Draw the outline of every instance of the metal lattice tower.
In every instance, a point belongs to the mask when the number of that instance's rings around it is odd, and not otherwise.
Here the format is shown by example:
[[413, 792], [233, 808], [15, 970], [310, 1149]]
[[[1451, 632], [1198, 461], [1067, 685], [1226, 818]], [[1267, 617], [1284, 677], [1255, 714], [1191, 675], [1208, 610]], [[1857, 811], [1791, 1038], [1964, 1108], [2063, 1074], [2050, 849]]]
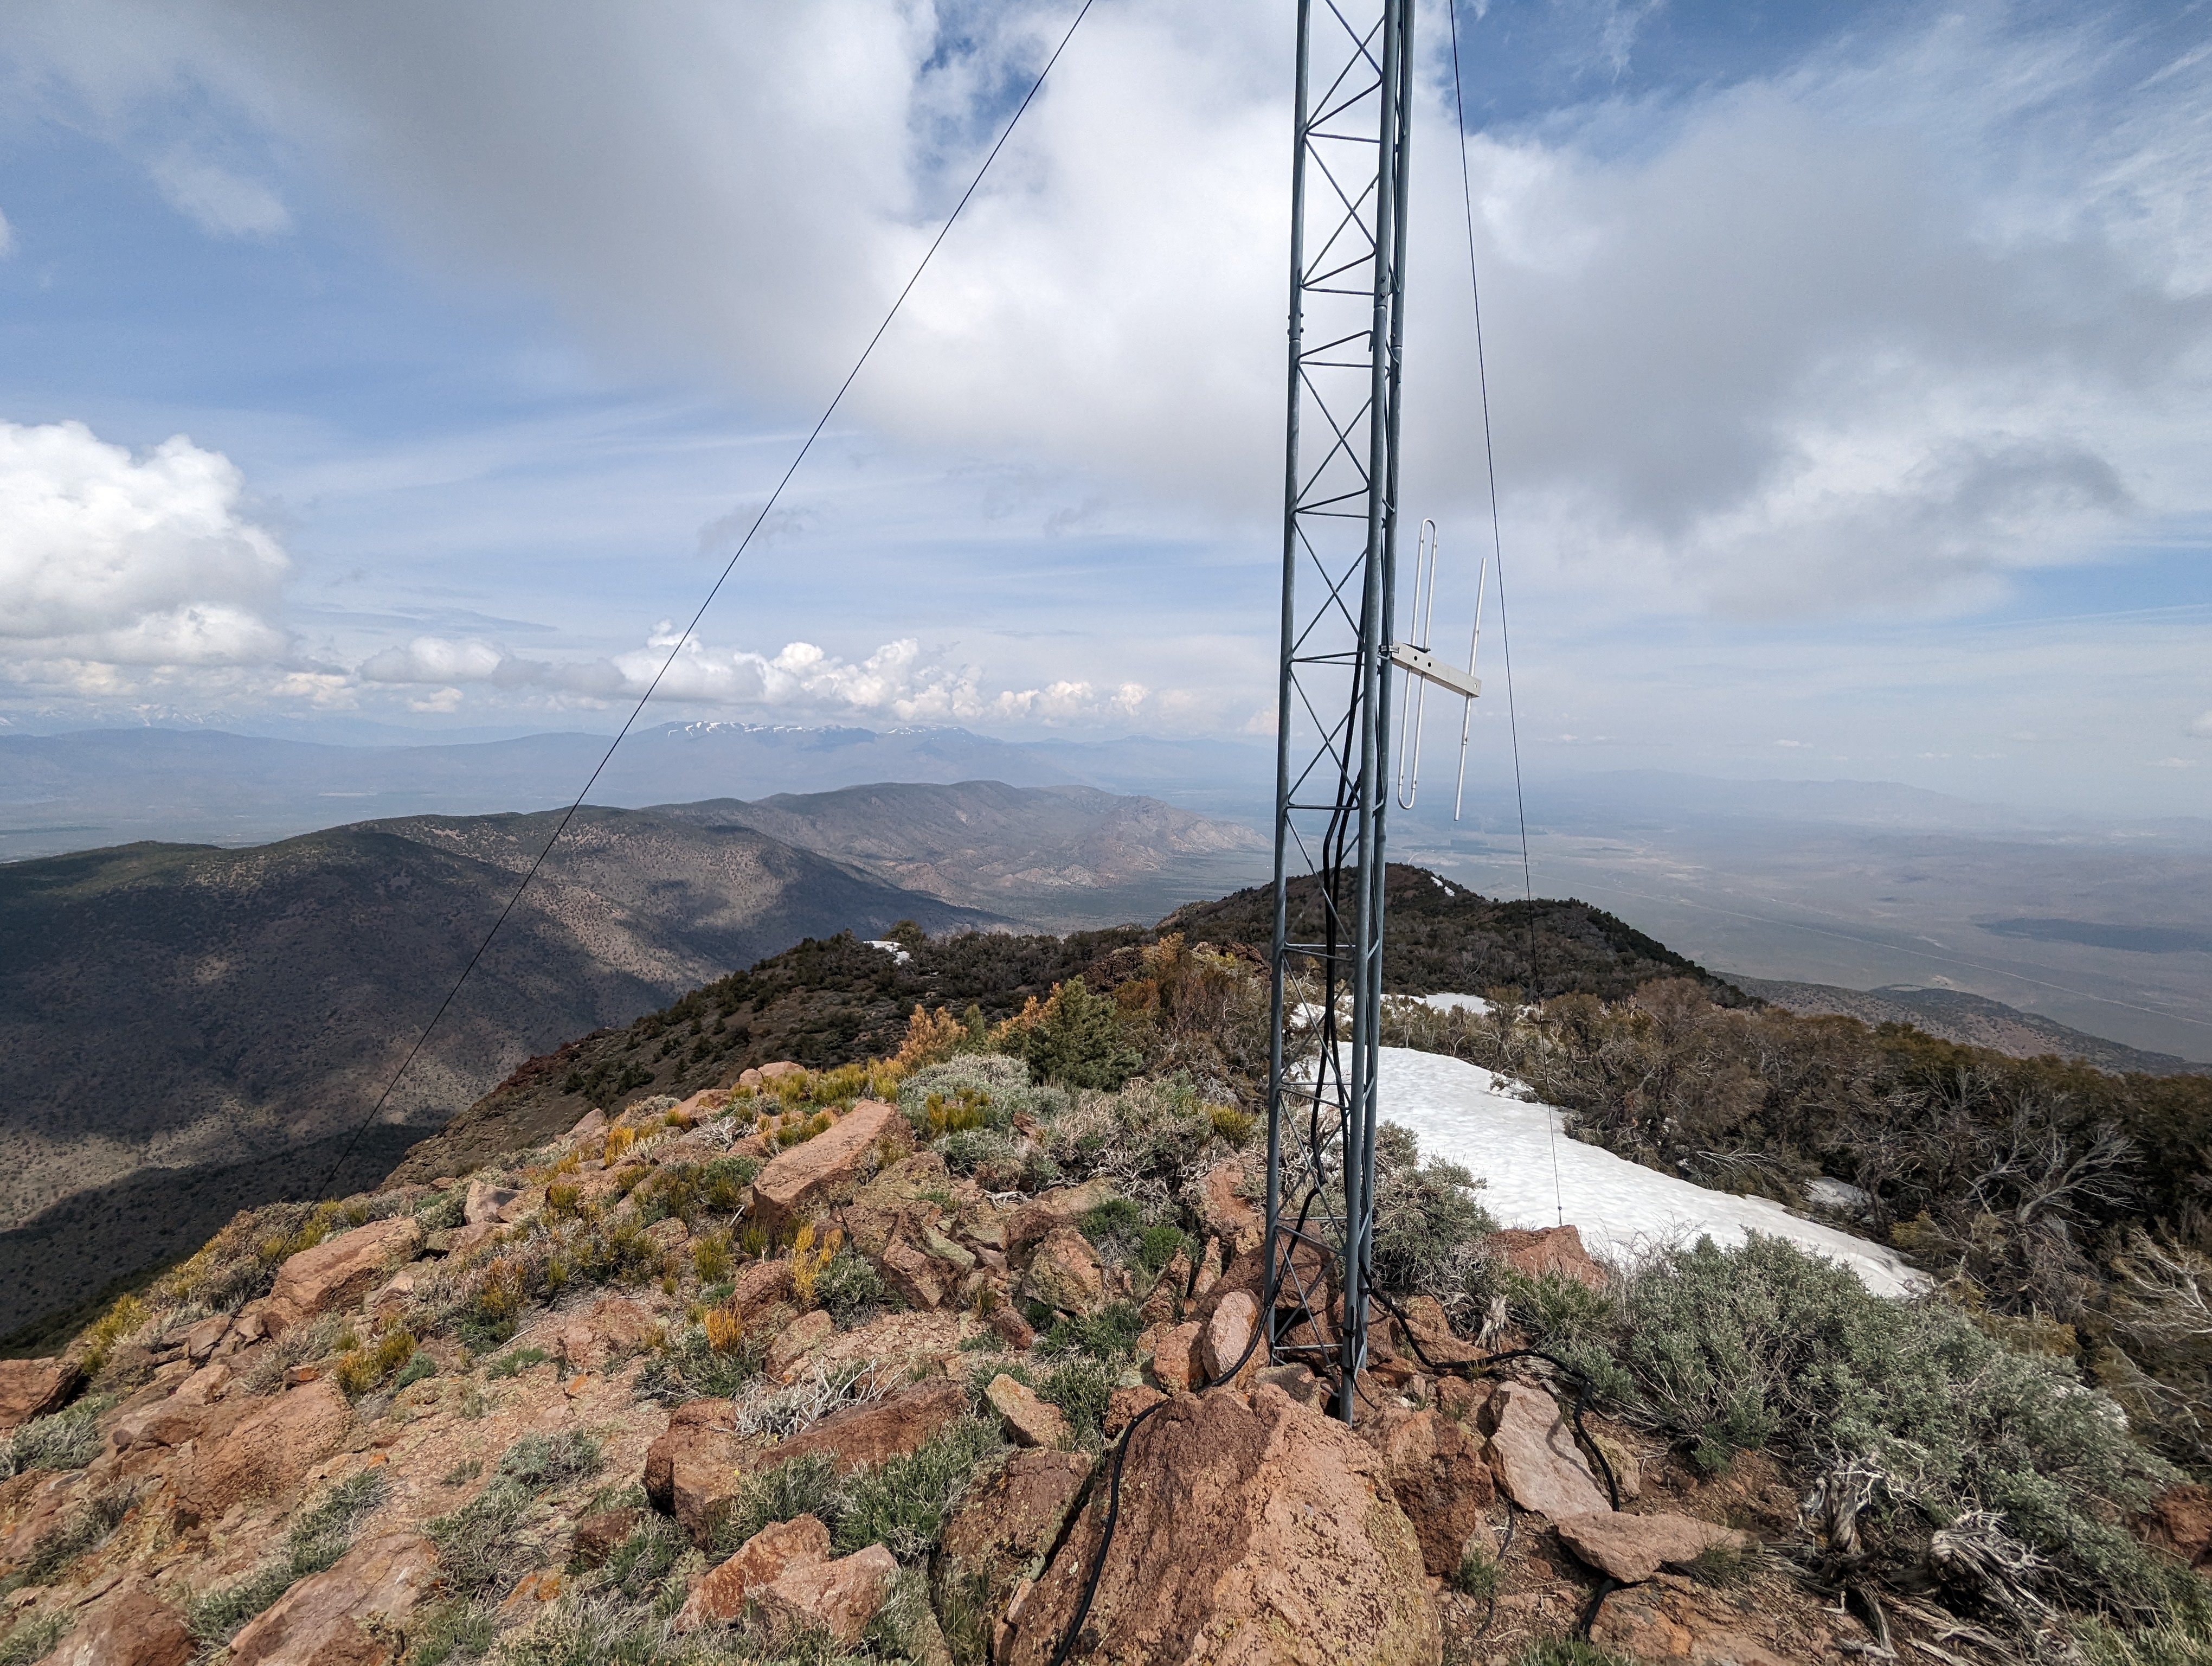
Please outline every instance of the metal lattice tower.
[[1300, 0], [1297, 20], [1297, 115], [1291, 211], [1287, 441], [1276, 808], [1265, 1321], [1274, 1359], [1303, 1361], [1333, 1380], [1337, 1414], [1349, 1423], [1367, 1341], [1366, 1270], [1373, 1230], [1389, 708], [1397, 520], [1400, 378], [1413, 0]]

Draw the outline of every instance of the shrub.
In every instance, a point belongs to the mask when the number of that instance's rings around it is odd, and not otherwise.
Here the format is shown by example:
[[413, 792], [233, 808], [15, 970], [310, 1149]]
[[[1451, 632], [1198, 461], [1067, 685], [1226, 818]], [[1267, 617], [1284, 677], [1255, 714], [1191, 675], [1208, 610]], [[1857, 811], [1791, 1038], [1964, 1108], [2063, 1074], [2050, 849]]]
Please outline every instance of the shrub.
[[1047, 1357], [1081, 1354], [1106, 1363], [1125, 1360], [1133, 1353], [1136, 1337], [1144, 1330], [1144, 1321], [1136, 1309], [1127, 1302], [1119, 1301], [1109, 1304], [1094, 1316], [1079, 1317], [1065, 1316], [1056, 1318], [1039, 1347]]
[[418, 1350], [412, 1354], [394, 1380], [393, 1388], [395, 1393], [403, 1390], [414, 1383], [436, 1376], [439, 1369], [436, 1359], [428, 1353]]
[[1476, 1600], [1487, 1602], [1494, 1599], [1499, 1589], [1500, 1573], [1497, 1560], [1471, 1541], [1464, 1549], [1460, 1564], [1452, 1574], [1449, 1582], [1455, 1590]]
[[902, 1562], [913, 1565], [927, 1558], [941, 1540], [946, 1520], [979, 1465], [1004, 1448], [994, 1422], [964, 1417], [948, 1426], [911, 1454], [894, 1457], [881, 1467], [848, 1481], [832, 1530], [837, 1553], [848, 1554], [881, 1542]]
[[[1018, 1057], [974, 1052], [914, 1071], [897, 1085], [897, 1104], [920, 1139], [933, 1139], [951, 1132], [975, 1134], [987, 1130], [1002, 1133], [1011, 1128], [1016, 1112], [1039, 1115], [1041, 1097], [1056, 1102], [1060, 1095], [1042, 1096], [1031, 1084], [1031, 1071]], [[947, 1104], [971, 1106], [981, 1115], [957, 1128], [946, 1122], [930, 1133], [930, 1099], [938, 1099], [940, 1109]]]
[[517, 1377], [523, 1371], [549, 1360], [552, 1356], [545, 1351], [533, 1347], [516, 1349], [497, 1358], [485, 1369], [487, 1380], [501, 1380]]
[[533, 1492], [542, 1492], [560, 1487], [598, 1471], [603, 1460], [599, 1442], [578, 1432], [566, 1431], [550, 1436], [530, 1433], [514, 1441], [499, 1462], [498, 1474], [523, 1485]]
[[521, 1575], [539, 1560], [539, 1549], [525, 1530], [532, 1513], [532, 1496], [527, 1488], [512, 1478], [496, 1477], [473, 1499], [455, 1511], [428, 1522], [423, 1530], [436, 1549], [441, 1582], [447, 1591], [465, 1602], [504, 1596]]
[[812, 1278], [813, 1300], [830, 1314], [840, 1327], [848, 1328], [862, 1322], [891, 1301], [892, 1296], [875, 1264], [848, 1248], [838, 1250]]
[[496, 1615], [469, 1603], [457, 1601], [437, 1603], [417, 1611], [408, 1633], [415, 1646], [407, 1657], [407, 1666], [442, 1666], [457, 1657], [477, 1658], [489, 1651], [496, 1636]]
[[1138, 1252], [1140, 1263], [1149, 1274], [1158, 1274], [1185, 1244], [1187, 1236], [1178, 1228], [1168, 1223], [1145, 1228], [1139, 1236]]
[[1484, 1239], [1497, 1225], [1475, 1196], [1482, 1183], [1462, 1165], [1434, 1158], [1421, 1161], [1415, 1135], [1400, 1125], [1385, 1122], [1378, 1128], [1376, 1150], [1376, 1218], [1372, 1257], [1376, 1286], [1392, 1294], [1430, 1294], [1450, 1306], [1463, 1305], [1464, 1288]]
[[711, 1555], [725, 1559], [767, 1526], [810, 1514], [833, 1527], [842, 1504], [836, 1462], [828, 1455], [806, 1454], [760, 1471], [746, 1480], [711, 1528]]
[[0, 1666], [29, 1666], [52, 1652], [68, 1627], [69, 1616], [64, 1612], [55, 1612], [21, 1620], [0, 1639]]
[[1048, 998], [1040, 1004], [1033, 996], [1023, 1012], [993, 1032], [993, 1043], [1002, 1051], [1026, 1061], [1036, 1077], [1075, 1089], [1117, 1090], [1142, 1067], [1142, 1053], [1125, 1037], [1114, 1000], [1091, 994], [1079, 976], [1055, 986]]
[[1206, 1107], [1214, 1133], [1231, 1146], [1242, 1147], [1249, 1143], [1260, 1128], [1260, 1120], [1253, 1114], [1229, 1105], [1216, 1104]]
[[1056, 1406], [1067, 1419], [1072, 1432], [1087, 1444], [1099, 1440], [1119, 1373], [1114, 1366], [1079, 1356], [1051, 1371], [1036, 1390], [1040, 1397]]
[[698, 1237], [694, 1242], [691, 1250], [694, 1269], [702, 1284], [714, 1285], [727, 1278], [732, 1264], [731, 1246], [726, 1235], [718, 1234]]
[[766, 1353], [766, 1343], [752, 1335], [740, 1335], [727, 1349], [716, 1349], [705, 1329], [694, 1327], [678, 1333], [647, 1359], [635, 1383], [639, 1396], [670, 1408], [698, 1398], [730, 1398], [757, 1374]]
[[81, 1556], [107, 1540], [136, 1502], [136, 1491], [126, 1487], [98, 1493], [35, 1539], [27, 1557], [13, 1574], [0, 1582], [0, 1596], [24, 1587], [48, 1585]]
[[392, 1376], [416, 1356], [416, 1338], [403, 1328], [386, 1332], [368, 1347], [354, 1348], [343, 1355], [333, 1371], [334, 1380], [349, 1400], [356, 1399]]
[[1078, 1223], [1078, 1231], [1095, 1244], [1113, 1235], [1133, 1235], [1144, 1226], [1143, 1214], [1137, 1204], [1127, 1198], [1112, 1198], [1085, 1213]]
[[648, 1512], [610, 1556], [599, 1574], [600, 1583], [632, 1603], [651, 1602], [665, 1596], [672, 1587], [680, 1596], [684, 1585], [678, 1572], [692, 1547], [682, 1529], [670, 1518]]
[[[1717, 1469], [1736, 1451], [1775, 1442], [1829, 1462], [1828, 1497], [1856, 1499], [1856, 1521], [1895, 1557], [1922, 1559], [1936, 1531], [1973, 1535], [1990, 1554], [1984, 1565], [2010, 1563], [2075, 1604], [2136, 1619], [2212, 1614], [2212, 1598], [2178, 1565], [2154, 1556], [2112, 1522], [2137, 1510], [2172, 1473], [2131, 1441], [2118, 1408], [2050, 1360], [2014, 1353], [1941, 1301], [1904, 1302], [1872, 1296], [1849, 1270], [1777, 1239], [1759, 1237], [1725, 1251], [1708, 1241], [1657, 1258], [1627, 1280], [1607, 1341], [1626, 1377], [1618, 1396], [1630, 1414], [1686, 1441], [1701, 1466]], [[1993, 1589], [1984, 1595], [2000, 1608], [2018, 1602], [2021, 1591]], [[1598, 1345], [1588, 1340], [1568, 1348], [1569, 1358], [1586, 1358]]]
[[64, 1471], [83, 1468], [99, 1456], [106, 1443], [98, 1427], [98, 1418], [116, 1403], [112, 1395], [98, 1395], [20, 1426], [0, 1448], [0, 1480], [35, 1468]]
[[381, 1470], [363, 1471], [331, 1487], [317, 1504], [300, 1515], [289, 1532], [285, 1555], [235, 1584], [191, 1599], [186, 1607], [187, 1621], [194, 1635], [210, 1649], [220, 1648], [247, 1623], [265, 1610], [300, 1579], [332, 1566], [347, 1554], [360, 1523], [382, 1504], [389, 1491], [388, 1479]]

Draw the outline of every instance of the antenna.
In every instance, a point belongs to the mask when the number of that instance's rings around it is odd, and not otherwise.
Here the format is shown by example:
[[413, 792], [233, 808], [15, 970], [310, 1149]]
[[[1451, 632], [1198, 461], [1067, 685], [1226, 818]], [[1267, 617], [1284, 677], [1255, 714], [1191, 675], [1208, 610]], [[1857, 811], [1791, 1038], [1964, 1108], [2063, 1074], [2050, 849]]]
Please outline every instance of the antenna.
[[1474, 674], [1479, 652], [1481, 615], [1488, 564], [1486, 557], [1479, 564], [1476, 605], [1466, 673], [1461, 677], [1437, 660], [1429, 648], [1441, 543], [1433, 518], [1423, 521], [1418, 542], [1407, 638], [1393, 643], [1389, 658], [1415, 682], [1401, 715], [1397, 801], [1401, 809], [1413, 810], [1418, 793], [1420, 750], [1427, 687], [1433, 683], [1462, 696], [1463, 710], [1453, 820], [1461, 819], [1474, 700], [1480, 695], [1480, 683]]

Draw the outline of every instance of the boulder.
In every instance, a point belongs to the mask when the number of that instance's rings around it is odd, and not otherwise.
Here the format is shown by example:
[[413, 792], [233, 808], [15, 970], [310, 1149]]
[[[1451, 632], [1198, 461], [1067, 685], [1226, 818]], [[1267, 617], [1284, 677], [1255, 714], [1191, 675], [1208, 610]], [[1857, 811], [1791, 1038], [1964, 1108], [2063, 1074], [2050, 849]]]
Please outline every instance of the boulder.
[[1767, 1612], [1747, 1612], [1705, 1590], [1668, 1588], [1671, 1581], [1616, 1592], [1603, 1602], [1591, 1627], [1591, 1641], [1609, 1656], [1636, 1661], [1665, 1661], [1682, 1666], [1800, 1666], [1801, 1663], [1836, 1658], [1832, 1638], [1822, 1626], [1782, 1606]]
[[1152, 1372], [1162, 1388], [1172, 1392], [1189, 1389], [1203, 1377], [1198, 1357], [1201, 1326], [1194, 1320], [1169, 1328], [1153, 1341]]
[[829, 1312], [817, 1309], [798, 1316], [784, 1328], [770, 1345], [762, 1369], [774, 1381], [787, 1383], [793, 1381], [817, 1350], [829, 1339], [836, 1327]]
[[380, 1666], [393, 1652], [380, 1632], [401, 1630], [418, 1602], [432, 1590], [437, 1576], [435, 1552], [429, 1541], [415, 1534], [387, 1534], [357, 1545], [330, 1569], [300, 1581], [234, 1639], [228, 1666]]
[[205, 1363], [232, 1328], [233, 1316], [228, 1312], [218, 1312], [192, 1325], [185, 1333], [185, 1356], [195, 1365]]
[[1003, 1608], [1004, 1597], [1032, 1560], [1049, 1551], [1067, 1511], [1091, 1471], [1091, 1460], [1078, 1453], [1042, 1449], [1017, 1452], [989, 1480], [971, 1487], [948, 1523], [943, 1540], [944, 1554], [957, 1567], [984, 1578], [993, 1594], [993, 1608]]
[[276, 1337], [302, 1321], [356, 1304], [381, 1281], [385, 1267], [392, 1262], [410, 1258], [421, 1246], [422, 1235], [419, 1223], [410, 1214], [360, 1226], [293, 1255], [283, 1262], [261, 1314], [269, 1334]]
[[773, 1640], [781, 1643], [819, 1627], [842, 1648], [854, 1645], [889, 1596], [898, 1570], [891, 1553], [878, 1543], [836, 1560], [805, 1564], [791, 1567], [758, 1592], [756, 1603]]
[[603, 1110], [594, 1107], [586, 1111], [568, 1131], [567, 1137], [570, 1141], [580, 1141], [604, 1133], [607, 1126], [607, 1119]]
[[1153, 1406], [1163, 1402], [1166, 1397], [1160, 1390], [1144, 1384], [1116, 1386], [1110, 1391], [1107, 1413], [1103, 1420], [1103, 1432], [1109, 1441], [1117, 1437], [1123, 1429]]
[[944, 1374], [941, 1363], [949, 1356], [957, 1356], [962, 1320], [957, 1312], [942, 1310], [937, 1311], [884, 1312], [853, 1330], [831, 1334], [811, 1356], [811, 1365], [832, 1374], [848, 1365], [866, 1365], [888, 1380]]
[[1552, 1273], [1576, 1280], [1593, 1290], [1602, 1291], [1607, 1277], [1589, 1256], [1575, 1225], [1567, 1225], [1544, 1229], [1513, 1229], [1494, 1232], [1486, 1241], [1486, 1246], [1519, 1272], [1533, 1280]]
[[210, 1420], [195, 1440], [191, 1460], [176, 1482], [177, 1503], [185, 1513], [211, 1523], [240, 1499], [257, 1497], [289, 1498], [301, 1488], [316, 1466], [339, 1447], [352, 1426], [351, 1408], [336, 1383], [324, 1378], [266, 1399], [210, 1409]]
[[59, 1409], [70, 1399], [82, 1375], [75, 1364], [58, 1358], [0, 1360], [0, 1432], [7, 1432], [32, 1419]]
[[1549, 1394], [1524, 1383], [1507, 1381], [1497, 1388], [1483, 1415], [1490, 1438], [1489, 1456], [1498, 1483], [1519, 1506], [1555, 1521], [1609, 1511], [1610, 1505]]
[[134, 1584], [108, 1596], [94, 1606], [45, 1660], [44, 1666], [187, 1666], [198, 1648], [184, 1615], [143, 1585]]
[[1392, 1493], [1413, 1525], [1421, 1546], [1425, 1572], [1433, 1576], [1449, 1575], [1459, 1567], [1468, 1539], [1480, 1523], [1495, 1494], [1492, 1478], [1485, 1459], [1481, 1438], [1437, 1410], [1429, 1408], [1391, 1424], [1376, 1444], [1387, 1464]]
[[1687, 1563], [1717, 1545], [1742, 1553], [1754, 1544], [1748, 1534], [1674, 1513], [1634, 1515], [1607, 1511], [1553, 1519], [1559, 1537], [1585, 1564], [1628, 1585], [1651, 1578], [1663, 1566]]
[[827, 1131], [775, 1157], [757, 1177], [752, 1189], [753, 1215], [772, 1240], [781, 1239], [822, 1209], [850, 1198], [876, 1167], [878, 1143], [887, 1142], [896, 1150], [911, 1149], [911, 1131], [895, 1105], [863, 1098]]
[[841, 1473], [878, 1467], [890, 1458], [912, 1453], [967, 1410], [966, 1390], [957, 1383], [940, 1381], [908, 1386], [883, 1400], [848, 1408], [818, 1421], [775, 1448], [770, 1461], [779, 1462], [817, 1451], [833, 1456]]
[[642, 1520], [641, 1512], [635, 1509], [619, 1507], [599, 1511], [577, 1521], [570, 1537], [573, 1558], [586, 1568], [602, 1566]]
[[[1118, 1521], [1085, 1624], [1079, 1657], [1160, 1666], [1268, 1666], [1360, 1661], [1364, 1666], [1437, 1666], [1443, 1649], [1439, 1615], [1423, 1576], [1420, 1543], [1389, 1491], [1382, 1459], [1352, 1432], [1263, 1384], [1248, 1395], [1227, 1389], [1177, 1397], [1134, 1430], [1126, 1448]], [[1070, 1622], [1102, 1537], [1109, 1491], [1102, 1481], [1042, 1576], [1010, 1608], [1000, 1660], [1007, 1666], [1047, 1666]]]
[[791, 1262], [787, 1258], [751, 1263], [739, 1269], [732, 1281], [732, 1292], [723, 1304], [748, 1328], [772, 1308], [790, 1299], [792, 1292]]
[[1002, 1373], [994, 1377], [985, 1392], [988, 1402], [1000, 1415], [1015, 1444], [1027, 1448], [1059, 1448], [1066, 1443], [1069, 1430], [1065, 1417], [1056, 1407], [1041, 1399], [1033, 1390], [1009, 1375]]
[[1263, 1351], [1252, 1344], [1258, 1316], [1258, 1304], [1247, 1292], [1237, 1290], [1230, 1292], [1217, 1307], [1200, 1335], [1198, 1361], [1204, 1371], [1204, 1382], [1222, 1381], [1236, 1371], [1247, 1377], [1268, 1362]]
[[655, 1322], [653, 1316], [640, 1304], [624, 1298], [608, 1297], [599, 1299], [589, 1310], [569, 1317], [554, 1335], [552, 1352], [573, 1370], [588, 1372], [601, 1371], [611, 1356], [629, 1352], [652, 1329]]
[[1244, 1159], [1232, 1156], [1214, 1165], [1198, 1181], [1198, 1207], [1204, 1230], [1218, 1237], [1230, 1254], [1242, 1254], [1258, 1249], [1265, 1237], [1264, 1209], [1237, 1193], [1237, 1188], [1248, 1178]]
[[196, 1439], [216, 1421], [204, 1396], [181, 1400], [174, 1395], [127, 1409], [112, 1421], [107, 1438], [112, 1450], [119, 1453], [137, 1448], [177, 1447]]
[[1060, 1311], [1086, 1316], [1098, 1307], [1104, 1288], [1103, 1269], [1091, 1244], [1070, 1225], [1053, 1228], [1038, 1243], [1024, 1278], [1024, 1294]]
[[726, 1624], [742, 1616], [753, 1596], [792, 1568], [829, 1561], [831, 1541], [824, 1523], [809, 1513], [787, 1522], [770, 1524], [748, 1540], [733, 1555], [702, 1577], [693, 1588], [674, 1622], [674, 1631], [682, 1634], [711, 1624]]
[[1009, 1303], [1002, 1302], [989, 1311], [987, 1320], [992, 1329], [1008, 1347], [1017, 1351], [1027, 1351], [1036, 1341], [1036, 1333], [1018, 1310]]
[[927, 1310], [939, 1308], [945, 1298], [948, 1268], [903, 1237], [892, 1237], [881, 1252], [880, 1265], [886, 1281], [910, 1307]]
[[1030, 1248], [1058, 1228], [1072, 1228], [1090, 1211], [1119, 1195], [1111, 1180], [1101, 1176], [1075, 1186], [1059, 1188], [1042, 1193], [1020, 1207], [1003, 1222], [1004, 1248], [1010, 1262], [1019, 1264]]
[[647, 1449], [642, 1479], [643, 1490], [655, 1508], [673, 1517], [696, 1543], [703, 1546], [710, 1536], [716, 1511], [737, 1494], [745, 1444], [734, 1428], [733, 1408], [729, 1401], [699, 1400], [684, 1403], [671, 1414], [667, 1429]]
[[465, 1198], [463, 1212], [465, 1224], [473, 1225], [498, 1219], [501, 1210], [518, 1196], [518, 1189], [500, 1186], [485, 1178], [478, 1177], [471, 1179]]

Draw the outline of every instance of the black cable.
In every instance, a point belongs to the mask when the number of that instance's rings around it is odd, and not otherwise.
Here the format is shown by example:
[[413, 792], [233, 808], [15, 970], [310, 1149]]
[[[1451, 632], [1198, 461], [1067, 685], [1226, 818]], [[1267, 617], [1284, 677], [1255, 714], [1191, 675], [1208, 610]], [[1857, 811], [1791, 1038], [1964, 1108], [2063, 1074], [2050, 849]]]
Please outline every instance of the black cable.
[[646, 707], [832, 417], [1044, 83], [1095, 0], [1083, 0], [1075, 16], [883, 319], [875, 330], [655, 675], [483, 938], [340, 1155], [316, 1188], [319, 1195], [329, 1188], [384, 1106], [539, 870], [620, 745]]

